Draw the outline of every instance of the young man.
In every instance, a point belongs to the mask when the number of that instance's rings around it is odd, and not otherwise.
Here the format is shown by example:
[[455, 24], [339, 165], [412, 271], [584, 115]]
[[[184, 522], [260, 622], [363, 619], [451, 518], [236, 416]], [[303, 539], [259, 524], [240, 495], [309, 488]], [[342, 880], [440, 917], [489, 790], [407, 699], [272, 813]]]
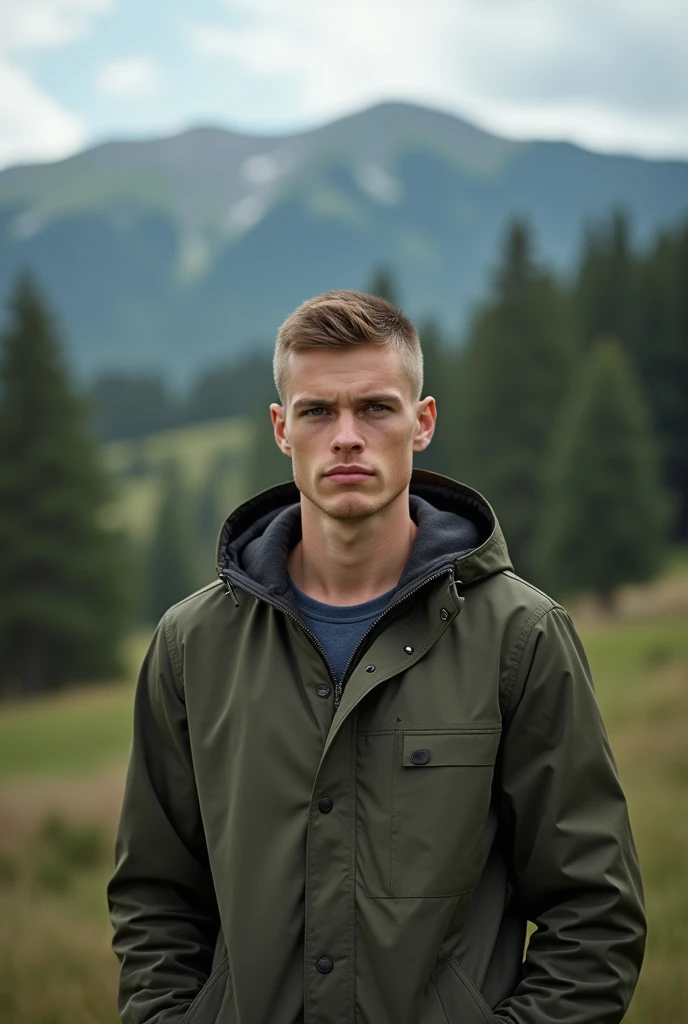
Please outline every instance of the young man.
[[[436, 421], [435, 401], [422, 394], [422, 358], [416, 329], [399, 311], [379, 297], [337, 290], [305, 302], [280, 327], [273, 366], [281, 403], [270, 406], [276, 443], [292, 460], [294, 482], [267, 489], [232, 512], [220, 532], [217, 581], [169, 609], [156, 629], [138, 681], [131, 757], [108, 899], [121, 971], [119, 1007], [127, 1024], [619, 1024], [630, 1001], [643, 956], [645, 928], [640, 875], [625, 802], [593, 690], [586, 657], [568, 615], [557, 603], [513, 573], [503, 535], [487, 500], [463, 483], [412, 468], [412, 453], [428, 447]], [[523, 960], [527, 921], [536, 925]]]

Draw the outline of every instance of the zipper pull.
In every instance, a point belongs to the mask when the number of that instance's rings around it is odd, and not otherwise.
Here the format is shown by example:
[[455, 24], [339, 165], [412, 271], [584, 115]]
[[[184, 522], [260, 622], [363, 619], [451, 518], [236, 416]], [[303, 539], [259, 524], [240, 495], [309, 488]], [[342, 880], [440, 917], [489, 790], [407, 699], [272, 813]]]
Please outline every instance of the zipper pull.
[[236, 607], [239, 607], [239, 602], [230, 578], [227, 572], [221, 569], [218, 574], [223, 583], [225, 592], [228, 596], [230, 593], [233, 598]]
[[449, 588], [450, 595], [458, 613], [462, 610], [465, 599], [463, 596], [458, 593], [457, 587], [462, 585], [462, 581], [457, 579], [454, 574], [454, 570], [452, 567], [448, 590]]

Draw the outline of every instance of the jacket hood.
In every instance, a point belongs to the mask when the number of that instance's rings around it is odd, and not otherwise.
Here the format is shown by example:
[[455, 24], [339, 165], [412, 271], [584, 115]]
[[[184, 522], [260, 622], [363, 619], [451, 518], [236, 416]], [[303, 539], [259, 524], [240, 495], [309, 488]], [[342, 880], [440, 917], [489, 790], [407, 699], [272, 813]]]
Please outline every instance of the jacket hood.
[[[443, 475], [425, 470], [413, 469], [411, 479], [409, 504], [411, 516], [418, 526], [413, 546], [395, 593], [395, 598], [428, 576], [452, 564], [457, 585], [467, 586], [498, 572], [512, 568], [503, 534], [492, 508], [483, 496], [471, 487]], [[217, 552], [217, 572], [237, 586], [288, 608], [298, 616], [297, 606], [288, 580], [287, 567], [288, 553], [301, 537], [300, 492], [291, 480], [264, 490], [240, 505], [227, 517], [220, 531]]]

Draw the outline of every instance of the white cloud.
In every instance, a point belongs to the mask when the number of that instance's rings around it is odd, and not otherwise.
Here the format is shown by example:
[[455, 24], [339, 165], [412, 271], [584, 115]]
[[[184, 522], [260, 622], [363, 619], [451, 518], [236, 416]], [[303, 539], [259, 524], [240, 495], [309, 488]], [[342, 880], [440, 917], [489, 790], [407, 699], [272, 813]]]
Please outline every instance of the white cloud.
[[108, 63], [100, 71], [98, 77], [98, 87], [102, 93], [115, 97], [138, 97], [157, 92], [160, 88], [162, 80], [157, 62], [150, 57], [142, 56], [131, 57], [131, 58]]
[[39, 90], [24, 71], [15, 67], [0, 57], [0, 167], [15, 163], [37, 160], [59, 159], [69, 154], [82, 145], [84, 134], [80, 120]]
[[109, 0], [0, 0], [0, 167], [19, 162], [60, 159], [77, 150], [84, 143], [84, 128], [80, 118], [64, 108], [36, 85], [27, 71], [8, 58], [13, 54], [60, 47], [87, 34], [93, 16], [106, 10], [111, 5]]
[[353, 0], [347, 5], [324, 4], [318, 0], [224, 0], [234, 24], [195, 23], [189, 36], [194, 50], [205, 57], [227, 58], [253, 76], [289, 86], [291, 124], [326, 120], [383, 100], [404, 98], [475, 118], [494, 131], [520, 136], [568, 138], [596, 148], [688, 155], [688, 21], [683, 0], [569, 0], [559, 3], [544, 0], [426, 0], [422, 6], [415, 0]]
[[93, 15], [104, 11], [110, 7], [110, 0], [18, 0], [4, 0], [0, 4], [0, 47], [4, 52], [51, 48], [61, 46], [87, 34]]

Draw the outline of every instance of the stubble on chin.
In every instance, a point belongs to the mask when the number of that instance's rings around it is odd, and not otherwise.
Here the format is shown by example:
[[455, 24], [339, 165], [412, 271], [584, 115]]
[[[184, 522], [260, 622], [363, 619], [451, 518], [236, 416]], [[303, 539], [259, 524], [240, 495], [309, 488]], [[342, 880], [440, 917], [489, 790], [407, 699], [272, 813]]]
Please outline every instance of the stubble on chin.
[[325, 496], [318, 494], [315, 489], [298, 487], [302, 494], [317, 508], [326, 515], [335, 520], [351, 520], [368, 518], [380, 512], [393, 502], [405, 489], [406, 483], [397, 490], [390, 494], [368, 497], [362, 494], [348, 494], [344, 493], [336, 496]]

